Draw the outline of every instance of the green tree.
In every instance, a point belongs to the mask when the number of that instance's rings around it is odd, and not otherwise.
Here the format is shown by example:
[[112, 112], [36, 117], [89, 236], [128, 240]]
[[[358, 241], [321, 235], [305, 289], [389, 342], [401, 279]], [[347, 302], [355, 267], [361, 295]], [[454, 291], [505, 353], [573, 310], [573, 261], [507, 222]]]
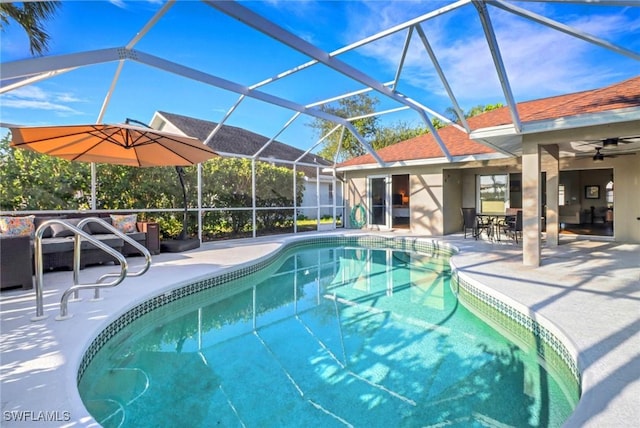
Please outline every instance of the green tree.
[[163, 208], [182, 208], [182, 193], [175, 167], [161, 167], [143, 168], [115, 165], [97, 164], [97, 209], [140, 209]]
[[6, 134], [0, 142], [0, 209], [4, 210], [83, 209], [89, 208], [90, 192], [90, 170], [88, 164], [76, 163], [53, 157], [28, 150], [10, 148], [10, 134]]
[[404, 141], [429, 132], [427, 128], [419, 127], [412, 127], [405, 122], [400, 121], [388, 127], [383, 127], [377, 130], [375, 137], [372, 141], [372, 145], [375, 150], [378, 150], [382, 148], [399, 142]]
[[[412, 127], [405, 122], [400, 121], [387, 127], [379, 127], [376, 131], [375, 135], [371, 141], [372, 147], [376, 150], [403, 141], [428, 133], [430, 130], [426, 127]], [[465, 114], [465, 117], [472, 117], [488, 111], [494, 110], [503, 106], [502, 104], [498, 103], [497, 104], [479, 105], [472, 108]], [[435, 129], [440, 129], [448, 125], [438, 118], [434, 117], [432, 120], [432, 124]], [[454, 111], [451, 107], [446, 110], [447, 117], [454, 121], [457, 119]]]
[[26, 1], [19, 4], [14, 2], [4, 3], [0, 3], [0, 30], [4, 30], [9, 23], [10, 19], [18, 23], [25, 31], [29, 39], [31, 55], [42, 55], [48, 51], [49, 36], [43, 27], [43, 22], [51, 18], [62, 3], [58, 1]]
[[[474, 106], [464, 113], [465, 118], [473, 117], [486, 112], [494, 110], [505, 106], [501, 103], [494, 103], [496, 104], [478, 105]], [[445, 116], [454, 122], [459, 122], [458, 118], [453, 107], [446, 108]]]
[[[248, 210], [240, 210], [236, 208], [252, 208], [252, 177], [251, 160], [239, 158], [227, 158], [217, 157], [203, 163], [203, 170], [202, 177], [203, 185], [202, 196], [203, 206], [213, 208], [231, 208], [230, 210], [214, 214], [208, 214], [208, 224], [218, 222], [223, 228], [236, 234], [250, 229], [252, 224], [252, 212]], [[293, 169], [258, 161], [256, 165], [256, 207], [263, 208], [257, 212], [256, 217], [259, 228], [272, 229], [277, 226], [282, 226], [291, 221], [293, 216], [293, 210], [280, 208], [293, 206]], [[304, 182], [302, 173], [298, 172], [296, 191], [297, 206], [302, 203]]]
[[473, 107], [464, 115], [467, 117], [472, 117], [490, 111], [503, 107], [503, 103], [494, 103], [496, 104], [478, 105]]
[[[333, 160], [339, 147], [341, 148], [338, 160], [340, 161], [364, 154], [367, 151], [351, 132], [345, 132], [341, 145], [340, 142], [341, 131], [337, 131], [325, 140], [322, 149], [317, 153], [322, 157]], [[375, 112], [375, 108], [378, 103], [377, 98], [364, 94], [357, 95], [339, 100], [337, 106], [322, 106], [321, 110], [336, 116], [347, 119], [353, 117], [358, 117]], [[373, 138], [378, 130], [378, 118], [374, 116], [355, 120], [351, 122], [354, 127], [361, 136], [366, 140]], [[331, 131], [336, 125], [335, 123], [326, 121], [321, 119], [316, 119], [308, 125], [315, 129], [319, 138], [323, 137]]]
[[[430, 132], [426, 126], [413, 127], [401, 121], [386, 127], [380, 125], [378, 119], [374, 116], [352, 121], [353, 125], [363, 137], [375, 150]], [[373, 113], [378, 103], [377, 99], [364, 94], [359, 95], [339, 100], [337, 107], [322, 106], [322, 111], [344, 118], [356, 117]], [[342, 147], [338, 162], [365, 154], [366, 150], [360, 142], [349, 132], [345, 132], [342, 142]], [[333, 159], [339, 146], [341, 132], [334, 132], [325, 142], [318, 154], [328, 159]], [[308, 125], [316, 130], [319, 138], [325, 136], [335, 127], [334, 123], [317, 119]], [[496, 104], [480, 105], [474, 107], [465, 114], [465, 118], [502, 107], [501, 103]], [[446, 124], [441, 120], [434, 117], [431, 122], [435, 129], [443, 128]], [[457, 121], [457, 117], [453, 108], [448, 108], [445, 115], [453, 121]]]

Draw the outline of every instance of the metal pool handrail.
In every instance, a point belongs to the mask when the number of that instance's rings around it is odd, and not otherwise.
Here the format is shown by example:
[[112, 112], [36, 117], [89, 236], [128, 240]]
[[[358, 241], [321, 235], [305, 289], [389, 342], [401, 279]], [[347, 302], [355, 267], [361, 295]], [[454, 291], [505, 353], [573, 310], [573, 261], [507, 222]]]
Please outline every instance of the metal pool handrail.
[[[126, 260], [122, 254], [66, 221], [59, 219], [51, 219], [42, 223], [35, 232], [35, 248], [34, 255], [36, 275], [35, 281], [36, 303], [36, 315], [30, 319], [36, 321], [44, 319], [47, 317], [44, 313], [43, 304], [43, 272], [42, 247], [42, 237], [46, 228], [53, 224], [59, 224], [73, 232], [77, 243], [82, 236], [98, 248], [106, 252], [116, 258], [120, 262], [121, 271], [117, 279], [109, 283], [103, 284], [79, 285], [75, 285], [66, 290], [63, 294], [60, 305], [60, 315], [55, 319], [63, 319], [68, 318], [67, 311], [67, 301], [70, 294], [76, 290], [85, 288], [102, 287], [110, 287], [118, 285], [126, 276], [128, 266]], [[79, 258], [79, 251], [74, 250], [74, 260]], [[79, 244], [76, 248], [79, 250]]]
[[[82, 220], [78, 223], [77, 227], [81, 229], [88, 223], [97, 223], [125, 241], [130, 244], [145, 257], [145, 263], [142, 269], [137, 272], [127, 272], [126, 277], [137, 277], [142, 275], [147, 272], [151, 264], [151, 255], [148, 249], [107, 222], [100, 218], [96, 217], [89, 217]], [[81, 241], [76, 238], [74, 245], [74, 285], [80, 285], [79, 279], [80, 261], [80, 249]], [[119, 277], [118, 273], [110, 273], [99, 277], [96, 283], [101, 284], [105, 279]], [[100, 300], [100, 287], [94, 287], [94, 300]], [[77, 298], [77, 289], [74, 296]]]

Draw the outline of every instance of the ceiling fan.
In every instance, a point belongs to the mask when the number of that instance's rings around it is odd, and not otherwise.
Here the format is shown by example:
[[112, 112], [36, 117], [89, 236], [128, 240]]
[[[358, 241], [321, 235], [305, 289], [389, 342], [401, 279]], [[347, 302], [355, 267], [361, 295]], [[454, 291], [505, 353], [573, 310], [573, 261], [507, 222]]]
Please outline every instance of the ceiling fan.
[[[636, 136], [618, 137], [613, 137], [596, 140], [585, 141], [577, 146], [585, 146], [589, 145], [596, 149], [592, 158], [594, 162], [600, 162], [607, 158], [612, 158], [623, 155], [635, 155], [634, 152], [619, 153], [615, 148], [621, 145], [633, 143], [640, 143], [640, 135]], [[609, 152], [609, 149], [614, 149], [613, 152]], [[605, 149], [605, 153], [601, 152]]]
[[603, 147], [617, 146], [620, 143], [625, 144], [627, 143], [640, 142], [640, 136], [630, 136], [628, 137], [617, 137], [607, 138], [600, 140], [598, 140], [602, 143]]
[[606, 148], [606, 147], [602, 146], [604, 147], [595, 147], [596, 152], [593, 156], [593, 158], [592, 158], [594, 162], [600, 162], [604, 161], [605, 157], [608, 158], [614, 158], [620, 156], [630, 155], [634, 155], [637, 153], [633, 152], [621, 153], [613, 154], [607, 153], [603, 153], [600, 151]]

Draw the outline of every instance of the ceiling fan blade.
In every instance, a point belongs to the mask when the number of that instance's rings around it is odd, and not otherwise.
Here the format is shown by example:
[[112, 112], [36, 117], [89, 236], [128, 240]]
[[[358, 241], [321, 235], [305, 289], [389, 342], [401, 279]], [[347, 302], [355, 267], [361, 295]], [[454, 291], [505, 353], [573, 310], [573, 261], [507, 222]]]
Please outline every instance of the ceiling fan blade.
[[632, 143], [640, 143], [640, 135], [638, 135], [636, 136], [619, 137], [617, 142], [625, 144]]
[[605, 159], [614, 158], [622, 156], [636, 155], [636, 152], [613, 152], [615, 153], [607, 152], [602, 152], [603, 147], [597, 147], [595, 152], [587, 152], [579, 153], [575, 154], [575, 158], [591, 158], [597, 162], [601, 161]]
[[616, 146], [619, 144], [640, 143], [640, 135], [634, 135], [636, 136], [612, 137], [600, 139], [588, 140], [577, 141], [573, 144], [577, 147], [588, 145], [600, 145], [603, 147]]

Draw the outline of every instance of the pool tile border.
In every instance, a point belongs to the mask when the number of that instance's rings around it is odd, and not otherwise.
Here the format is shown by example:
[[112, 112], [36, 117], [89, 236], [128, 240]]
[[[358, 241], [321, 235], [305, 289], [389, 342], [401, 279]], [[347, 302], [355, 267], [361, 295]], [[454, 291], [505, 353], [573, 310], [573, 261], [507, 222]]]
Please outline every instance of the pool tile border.
[[576, 358], [569, 350], [563, 340], [557, 337], [555, 333], [531, 316], [515, 308], [498, 297], [487, 292], [464, 278], [458, 270], [452, 269], [451, 287], [461, 302], [471, 310], [516, 339], [528, 346], [534, 347], [539, 357], [543, 358], [546, 365], [554, 370], [564, 379], [570, 381], [575, 388], [571, 388], [570, 394], [577, 400], [580, 395], [581, 387], [581, 377]]

